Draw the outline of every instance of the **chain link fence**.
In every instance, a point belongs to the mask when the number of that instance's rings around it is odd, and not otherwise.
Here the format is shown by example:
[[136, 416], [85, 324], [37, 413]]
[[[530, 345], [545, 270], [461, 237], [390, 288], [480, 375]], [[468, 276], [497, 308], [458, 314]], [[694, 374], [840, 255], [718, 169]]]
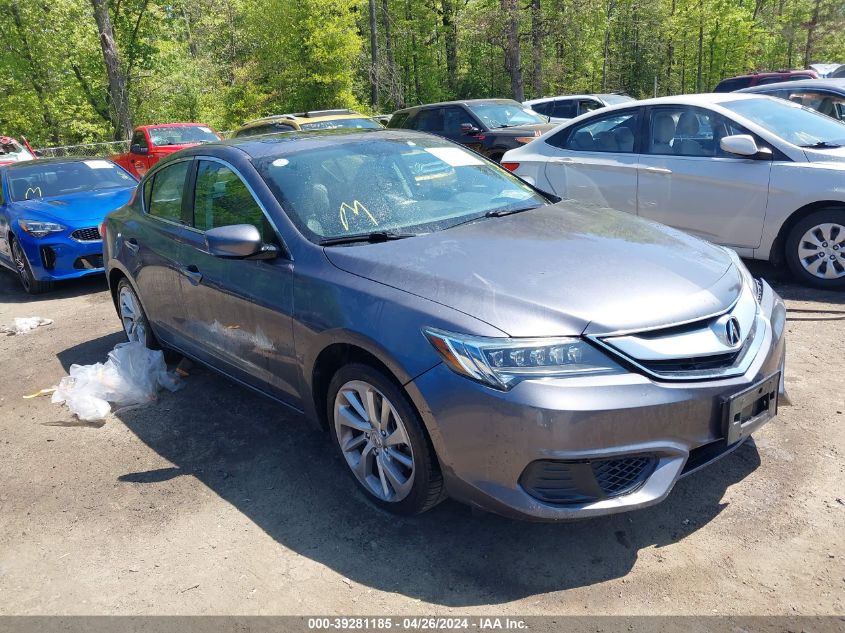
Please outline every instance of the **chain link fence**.
[[107, 157], [111, 155], [128, 152], [129, 148], [129, 141], [124, 141], [93, 143], [53, 147], [37, 148], [36, 151], [40, 156], [45, 158], [64, 157]]

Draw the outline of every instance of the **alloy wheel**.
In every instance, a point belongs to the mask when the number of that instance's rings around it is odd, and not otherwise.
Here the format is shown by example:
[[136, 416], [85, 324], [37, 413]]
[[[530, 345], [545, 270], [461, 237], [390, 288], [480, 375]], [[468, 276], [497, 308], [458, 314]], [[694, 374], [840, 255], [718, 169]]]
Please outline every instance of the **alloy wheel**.
[[118, 300], [120, 316], [123, 327], [129, 341], [132, 342], [140, 342], [146, 345], [147, 339], [147, 326], [145, 317], [135, 294], [128, 285], [122, 285], [119, 291]]
[[845, 277], [845, 226], [837, 223], [823, 223], [815, 226], [806, 231], [798, 242], [798, 259], [805, 270], [812, 275], [820, 279], [827, 280], [839, 279]]
[[358, 480], [371, 494], [384, 501], [393, 503], [401, 501], [411, 492], [415, 474], [414, 455], [405, 425], [394, 406], [384, 394], [367, 382], [355, 380], [344, 384], [337, 393], [334, 405], [334, 425], [339, 445], [348, 465]]
[[20, 246], [17, 241], [12, 241], [12, 253], [15, 266], [22, 284], [25, 290], [29, 291], [31, 285], [26, 263], [25, 256]]

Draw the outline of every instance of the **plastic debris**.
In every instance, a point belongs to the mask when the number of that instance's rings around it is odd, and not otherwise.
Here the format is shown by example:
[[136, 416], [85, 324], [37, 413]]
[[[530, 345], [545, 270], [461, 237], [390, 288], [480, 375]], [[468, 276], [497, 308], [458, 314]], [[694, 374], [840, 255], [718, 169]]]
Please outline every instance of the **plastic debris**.
[[0, 326], [0, 332], [10, 335], [25, 334], [35, 329], [40, 326], [45, 326], [53, 323], [52, 319], [37, 317], [19, 317], [13, 319], [12, 324]]
[[51, 395], [56, 391], [56, 387], [42, 389], [37, 392], [23, 396], [24, 399], [31, 399], [42, 396]]
[[106, 362], [89, 365], [71, 365], [68, 376], [62, 379], [52, 397], [52, 403], [64, 403], [80, 420], [89, 421], [104, 420], [111, 410], [110, 402], [118, 408], [154, 402], [161, 387], [173, 392], [184, 386], [178, 375], [168, 371], [161, 351], [148, 349], [140, 342], [119, 343], [109, 354]]

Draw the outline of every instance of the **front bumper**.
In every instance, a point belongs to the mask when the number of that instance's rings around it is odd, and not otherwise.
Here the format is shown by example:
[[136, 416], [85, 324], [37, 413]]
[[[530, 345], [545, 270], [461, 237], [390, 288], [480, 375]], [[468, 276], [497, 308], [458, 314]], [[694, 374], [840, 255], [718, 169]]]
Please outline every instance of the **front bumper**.
[[[453, 498], [507, 516], [545, 520], [566, 520], [614, 513], [648, 506], [664, 500], [680, 477], [710, 462], [740, 445], [726, 445], [722, 412], [722, 400], [783, 369], [785, 353], [784, 329], [785, 309], [782, 300], [764, 282], [761, 304], [766, 330], [762, 346], [744, 374], [732, 378], [691, 382], [668, 382], [655, 380], [641, 373], [523, 381], [508, 392], [494, 390], [459, 376], [441, 363], [406, 386], [426, 424], [440, 461], [449, 493]], [[526, 469], [537, 469], [537, 462], [611, 465], [646, 455], [651, 461], [640, 470], [641, 482], [616, 496], [583, 502], [552, 503], [537, 498], [526, 489]], [[762, 422], [745, 429], [747, 435]]]
[[82, 241], [75, 240], [68, 235], [60, 234], [37, 239], [29, 237], [20, 241], [35, 278], [42, 281], [71, 279], [104, 272], [102, 240]]

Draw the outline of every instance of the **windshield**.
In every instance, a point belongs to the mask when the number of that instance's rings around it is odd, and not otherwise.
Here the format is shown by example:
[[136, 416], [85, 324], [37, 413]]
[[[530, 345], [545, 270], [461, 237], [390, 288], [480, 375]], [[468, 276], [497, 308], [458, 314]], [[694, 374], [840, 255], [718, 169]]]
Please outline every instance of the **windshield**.
[[0, 162], [15, 162], [31, 160], [35, 157], [23, 146], [13, 139], [6, 137], [0, 139]]
[[57, 197], [68, 194], [118, 187], [133, 187], [138, 183], [130, 174], [110, 161], [97, 159], [55, 163], [38, 161], [29, 166], [8, 171], [9, 186], [12, 200], [16, 201]]
[[379, 123], [367, 118], [354, 118], [352, 119], [338, 119], [307, 123], [303, 123], [299, 126], [303, 130], [327, 130], [344, 128], [373, 129], [379, 129], [383, 127]]
[[845, 144], [845, 124], [827, 116], [786, 100], [766, 97], [761, 98], [723, 102], [720, 105], [741, 115], [765, 128], [786, 141], [795, 145], [808, 147], [823, 144], [830, 146], [839, 146]]
[[469, 109], [484, 122], [487, 127], [491, 129], [530, 124], [548, 123], [547, 118], [542, 116], [530, 109], [514, 101], [510, 103], [506, 102], [499, 102], [468, 104]]
[[214, 132], [211, 128], [204, 126], [167, 126], [169, 127], [147, 128], [153, 145], [160, 146], [203, 143], [208, 142], [218, 141], [219, 137]]
[[310, 139], [305, 149], [256, 160], [256, 167], [299, 230], [312, 241], [382, 232], [424, 233], [442, 230], [484, 215], [491, 210], [516, 210], [548, 204], [547, 200], [511, 174], [460, 146], [435, 137], [394, 138], [379, 136], [363, 139], [357, 136], [351, 139], [331, 135], [324, 138]]

